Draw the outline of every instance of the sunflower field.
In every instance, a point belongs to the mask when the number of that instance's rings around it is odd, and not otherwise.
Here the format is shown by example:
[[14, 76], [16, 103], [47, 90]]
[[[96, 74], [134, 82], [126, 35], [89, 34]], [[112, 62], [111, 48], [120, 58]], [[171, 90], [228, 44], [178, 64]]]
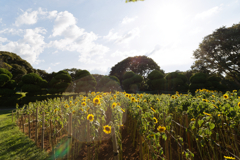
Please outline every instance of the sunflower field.
[[80, 154], [84, 147], [87, 148], [86, 159], [99, 159], [100, 150], [101, 144], [104, 140], [111, 139], [112, 145], [112, 155], [113, 159], [124, 159], [122, 132], [123, 125], [127, 128], [127, 134], [131, 137], [132, 145], [137, 148], [138, 159], [142, 160], [149, 159], [153, 160], [157, 159], [178, 160], [192, 159], [209, 160], [240, 159], [240, 97], [236, 90], [223, 93], [204, 89], [200, 89], [195, 91], [195, 97], [190, 94], [179, 94], [177, 91], [175, 95], [163, 94], [159, 95], [141, 94], [129, 94], [125, 92], [106, 93], [100, 92], [94, 92], [90, 93], [86, 96], [81, 95], [75, 99], [66, 100], [61, 98], [32, 103], [21, 108], [16, 107], [16, 121], [20, 129], [31, 138], [35, 140], [36, 144], [46, 150], [50, 150], [51, 154], [54, 159], [79, 159]]

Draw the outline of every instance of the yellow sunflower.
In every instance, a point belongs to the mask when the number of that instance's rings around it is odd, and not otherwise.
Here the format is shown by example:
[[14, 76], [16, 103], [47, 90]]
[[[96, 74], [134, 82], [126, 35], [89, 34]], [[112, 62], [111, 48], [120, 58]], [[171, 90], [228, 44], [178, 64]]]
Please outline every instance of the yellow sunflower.
[[55, 114], [57, 111], [57, 109], [55, 109], [54, 112]]
[[154, 119], [154, 123], [158, 123], [158, 121], [154, 116], [153, 121]]
[[228, 95], [226, 94], [224, 94], [223, 97], [224, 99], [228, 99]]
[[192, 117], [191, 121], [195, 121], [194, 117], [193, 119]]
[[82, 104], [81, 102], [82, 106], [86, 106], [86, 102], [82, 102]]
[[131, 100], [131, 102], [135, 102], [135, 97], [132, 97]]
[[88, 119], [91, 123], [94, 119], [94, 115], [93, 114], [89, 114], [87, 117], [87, 121]]
[[104, 129], [103, 130], [106, 134], [110, 134], [111, 132], [111, 127], [107, 125], [103, 126]]
[[157, 112], [152, 108], [151, 106], [151, 110], [154, 112]]
[[112, 109], [116, 107], [117, 105], [118, 104], [114, 102], [114, 104], [113, 102], [111, 108], [112, 106]]
[[125, 112], [125, 110], [121, 108], [122, 111]]
[[128, 94], [125, 94], [125, 97], [128, 97]]
[[120, 106], [121, 105], [118, 101], [117, 105]]
[[69, 105], [67, 104], [64, 106], [67, 108], [69, 108]]
[[74, 114], [75, 112], [76, 111], [71, 112]]
[[98, 98], [94, 98], [93, 101], [94, 104], [100, 104], [100, 99]]
[[157, 130], [160, 132], [165, 132], [166, 128], [167, 127], [159, 126], [158, 126]]
[[238, 106], [240, 109], [240, 102], [238, 102]]

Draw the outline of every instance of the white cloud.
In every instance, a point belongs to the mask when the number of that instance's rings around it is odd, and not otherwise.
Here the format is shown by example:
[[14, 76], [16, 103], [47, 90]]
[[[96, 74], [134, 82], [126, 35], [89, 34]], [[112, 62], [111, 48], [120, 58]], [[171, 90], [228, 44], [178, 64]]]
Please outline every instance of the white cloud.
[[2, 23], [2, 18], [0, 18], [0, 23]]
[[45, 62], [45, 60], [40, 60], [38, 59], [33, 63], [37, 65], [40, 63]]
[[126, 17], [124, 18], [121, 23], [124, 24], [130, 23], [131, 22], [138, 18], [137, 16], [132, 18]]
[[120, 51], [118, 50], [111, 54], [111, 57], [118, 57], [125, 58], [135, 56], [143, 55], [147, 52], [143, 50], [141, 51], [134, 50], [126, 51]]
[[106, 39], [110, 41], [115, 41], [115, 43], [128, 43], [133, 39], [136, 37], [139, 37], [140, 31], [141, 30], [137, 27], [138, 28], [135, 28], [131, 30], [125, 34], [120, 36], [118, 32], [113, 33], [113, 30], [110, 30], [107, 36], [104, 36], [103, 39]]
[[49, 42], [48, 47], [53, 47], [60, 50], [65, 51], [75, 51], [81, 54], [79, 56], [79, 61], [88, 64], [101, 64], [107, 61], [103, 57], [109, 50], [109, 48], [100, 44], [96, 44], [95, 42], [99, 37], [99, 36], [92, 32], [85, 32], [83, 28], [78, 27], [76, 24], [76, 18], [70, 13], [66, 11], [65, 12], [61, 12], [57, 14], [54, 24], [53, 33], [50, 37], [62, 36], [63, 38]]
[[189, 34], [194, 35], [200, 33], [202, 30], [202, 28], [198, 27], [195, 28], [189, 31]]
[[0, 37], [0, 43], [3, 42], [9, 41], [7, 40], [9, 39]]
[[0, 30], [0, 34], [8, 34], [9, 33], [13, 35], [19, 35], [19, 36], [23, 34], [24, 32], [24, 30], [20, 29], [7, 28], [3, 30]]
[[195, 16], [196, 19], [204, 19], [211, 16], [215, 14], [221, 10], [221, 7], [217, 6], [215, 7], [214, 7], [208, 10], [204, 11], [200, 13]]
[[46, 32], [46, 30], [41, 28], [37, 28], [33, 29], [27, 29], [25, 30], [25, 34], [23, 38], [17, 41], [8, 41], [10, 42], [4, 45], [0, 44], [0, 50], [3, 50], [12, 52], [16, 53], [26, 60], [30, 63], [33, 64], [37, 64], [43, 61], [37, 59], [40, 53], [42, 53], [44, 50], [45, 45], [44, 38], [45, 37], [40, 34], [45, 34]]
[[43, 11], [41, 7], [39, 8], [37, 9], [39, 10], [32, 11], [32, 9], [31, 8], [25, 11], [25, 13], [22, 9], [21, 11], [24, 13], [22, 14], [18, 17], [17, 18], [15, 22], [15, 25], [18, 26], [25, 24], [29, 25], [37, 23], [38, 19], [39, 14], [40, 15], [44, 17], [41, 18], [50, 18], [48, 19], [55, 18], [57, 16], [57, 12], [56, 10], [48, 12], [47, 10]]
[[59, 62], [55, 62], [57, 63], [51, 63], [52, 66], [55, 66], [61, 63]]
[[53, 37], [62, 35], [62, 33], [66, 30], [67, 30], [68, 27], [76, 24], [76, 18], [72, 15], [74, 14], [72, 14], [67, 11], [62, 12], [58, 13], [57, 17], [56, 17], [54, 26], [53, 31], [52, 37], [53, 35]]

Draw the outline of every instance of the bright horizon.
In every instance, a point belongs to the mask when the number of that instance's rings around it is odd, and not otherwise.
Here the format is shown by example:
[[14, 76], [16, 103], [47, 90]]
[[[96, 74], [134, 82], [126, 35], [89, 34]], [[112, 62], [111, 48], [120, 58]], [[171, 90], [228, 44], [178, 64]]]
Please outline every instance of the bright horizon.
[[67, 1], [59, 0], [26, 0], [20, 1], [12, 0], [0, 1], [1, 8], [0, 13], [0, 51], [6, 51], [13, 52], [29, 62], [36, 69], [46, 70], [48, 73], [55, 72], [68, 68], [86, 69], [92, 74], [99, 74], [108, 75], [112, 66], [126, 58], [134, 56], [145, 55], [153, 59], [166, 73], [178, 70], [183, 71], [189, 70], [194, 61], [193, 56], [193, 51], [197, 49], [203, 38], [222, 26], [229, 27], [240, 22], [240, 0], [232, 0], [227, 1], [220, 0], [208, 1], [204, 0], [190, 1], [185, 0], [181, 1], [176, 1], [148, 0], [136, 2], [125, 3], [125, 0], [83, 0], [71, 0]]

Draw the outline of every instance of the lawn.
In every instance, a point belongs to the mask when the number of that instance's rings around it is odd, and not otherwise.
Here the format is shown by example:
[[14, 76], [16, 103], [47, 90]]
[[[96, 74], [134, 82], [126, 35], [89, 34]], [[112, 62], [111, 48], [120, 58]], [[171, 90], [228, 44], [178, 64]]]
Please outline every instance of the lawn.
[[[12, 113], [11, 115], [12, 110], [7, 110], [1, 111], [0, 109], [0, 159], [3, 160], [41, 160], [48, 159], [48, 154], [46, 151], [42, 151], [38, 148], [36, 146], [34, 142], [21, 132], [14, 122], [12, 122]], [[15, 117], [13, 120], [15, 121]]]

